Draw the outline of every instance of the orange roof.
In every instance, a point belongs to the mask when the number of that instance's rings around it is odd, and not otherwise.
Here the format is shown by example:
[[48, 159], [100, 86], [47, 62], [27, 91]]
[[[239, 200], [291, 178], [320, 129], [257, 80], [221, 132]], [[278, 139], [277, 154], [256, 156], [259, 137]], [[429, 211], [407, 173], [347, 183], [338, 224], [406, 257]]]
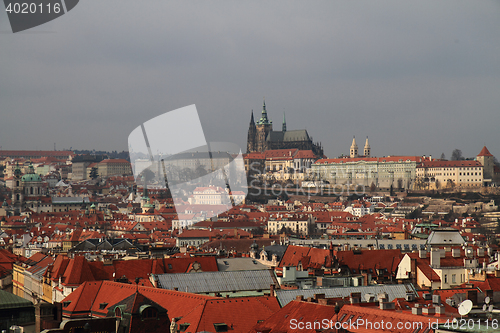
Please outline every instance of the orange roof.
[[124, 159], [106, 159], [98, 163], [104, 163], [102, 164], [109, 163], [125, 163], [130, 164], [130, 162]]
[[421, 168], [428, 167], [426, 168], [445, 167], [481, 167], [482, 165], [480, 162], [471, 160], [465, 160], [449, 161], [436, 160], [432, 161], [427, 161], [423, 162], [416, 167]]
[[[299, 301], [294, 300], [262, 322], [254, 326], [250, 333], [265, 332], [279, 333], [284, 332], [295, 332], [308, 333], [319, 332], [313, 328], [307, 330], [305, 326], [300, 328], [297, 326], [292, 324], [297, 322], [307, 323], [305, 322], [313, 323], [316, 321], [320, 322], [325, 319], [328, 321], [335, 317], [335, 308], [331, 305], [322, 305], [315, 303]], [[315, 327], [318, 328], [325, 328], [323, 327]]]
[[404, 162], [408, 160], [414, 162], [420, 162], [424, 159], [419, 156], [390, 156], [386, 157], [369, 157], [347, 158], [325, 159], [321, 159], [316, 162], [316, 164], [344, 163], [351, 163], [363, 161], [368, 162], [380, 162], [378, 163], [387, 162], [398, 162], [400, 159]]
[[477, 156], [493, 156], [486, 147], [487, 146], [484, 146], [481, 151]]

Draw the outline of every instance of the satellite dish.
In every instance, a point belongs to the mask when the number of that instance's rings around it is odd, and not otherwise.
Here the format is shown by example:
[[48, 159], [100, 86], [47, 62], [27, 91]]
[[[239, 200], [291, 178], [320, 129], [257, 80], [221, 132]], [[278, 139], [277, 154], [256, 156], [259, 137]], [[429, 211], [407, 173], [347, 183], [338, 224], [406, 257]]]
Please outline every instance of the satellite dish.
[[461, 302], [458, 307], [458, 311], [461, 316], [464, 316], [468, 314], [471, 310], [473, 306], [473, 304], [471, 300], [466, 300], [462, 302]]
[[492, 312], [494, 307], [492, 306], [494, 305], [489, 305], [488, 310], [490, 312]]
[[485, 311], [487, 310], [487, 304], [484, 304], [482, 308], [484, 312]]
[[486, 304], [489, 304], [491, 300], [490, 301], [490, 297], [487, 296], [484, 301], [485, 301]]

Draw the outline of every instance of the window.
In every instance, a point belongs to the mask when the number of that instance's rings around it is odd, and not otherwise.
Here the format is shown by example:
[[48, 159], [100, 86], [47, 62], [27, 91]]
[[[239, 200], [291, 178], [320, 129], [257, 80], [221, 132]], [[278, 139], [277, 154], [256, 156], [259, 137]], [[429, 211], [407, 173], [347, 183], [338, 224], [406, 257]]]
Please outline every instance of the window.
[[105, 309], [108, 304], [109, 303], [100, 303], [99, 308], [101, 310]]
[[456, 274], [452, 274], [452, 283], [455, 284], [456, 282]]
[[228, 331], [228, 327], [227, 324], [223, 323], [214, 323], [215, 332], [226, 332]]
[[142, 314], [142, 318], [143, 320], [146, 319], [157, 318], [157, 310], [153, 307], [147, 307], [147, 308], [143, 310]]
[[444, 278], [444, 283], [448, 283], [448, 277], [445, 273]]
[[179, 331], [182, 332], [186, 331], [187, 329], [190, 325], [190, 323], [182, 323], [184, 324], [180, 324], [179, 327]]

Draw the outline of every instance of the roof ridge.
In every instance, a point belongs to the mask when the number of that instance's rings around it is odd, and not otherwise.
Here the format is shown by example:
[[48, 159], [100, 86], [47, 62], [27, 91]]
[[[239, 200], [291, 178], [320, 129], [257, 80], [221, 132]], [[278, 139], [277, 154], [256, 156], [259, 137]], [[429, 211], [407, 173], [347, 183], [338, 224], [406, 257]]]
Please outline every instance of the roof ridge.
[[[198, 332], [198, 327], [199, 329], [203, 316], [204, 311], [205, 313], [206, 304], [207, 306], [207, 301], [212, 301], [212, 299], [205, 299], [202, 304], [203, 304], [202, 307], [203, 307], [201, 312], [201, 316], [199, 316], [199, 319], [197, 323], [195, 332]], [[183, 317], [185, 317], [192, 313], [196, 309], [201, 305], [199, 303], [199, 305], [195, 307], [189, 312]]]
[[[273, 313], [274, 313], [274, 309], [273, 311], [267, 304], [265, 304], [262, 302], [260, 297], [256, 297], [257, 301], [259, 301], [262, 305], [268, 309]], [[274, 296], [268, 296], [267, 297], [275, 297], [274, 298], [276, 297]], [[265, 298], [266, 296], [261, 296]]]
[[[93, 299], [89, 308], [90, 312], [91, 312], [95, 301], [97, 297], [98, 294], [99, 296], [99, 292], [102, 287], [103, 284], [109, 281], [98, 281], [98, 282], [100, 285], [96, 293], [94, 294]], [[90, 281], [85, 281], [87, 282], [83, 282], [87, 285], [92, 282]], [[94, 282], [96, 281], [91, 281]], [[83, 293], [83, 290], [82, 291]]]

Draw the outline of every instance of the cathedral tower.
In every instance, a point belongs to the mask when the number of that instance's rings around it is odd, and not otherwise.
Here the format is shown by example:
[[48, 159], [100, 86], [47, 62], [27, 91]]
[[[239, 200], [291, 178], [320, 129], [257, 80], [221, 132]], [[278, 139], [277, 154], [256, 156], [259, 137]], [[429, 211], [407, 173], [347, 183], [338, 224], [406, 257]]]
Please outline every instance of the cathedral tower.
[[256, 126], [254, 120], [253, 110], [252, 110], [250, 123], [248, 132], [247, 143], [247, 154], [256, 150]]
[[256, 151], [262, 152], [266, 150], [266, 140], [268, 135], [272, 130], [272, 122], [268, 119], [266, 107], [264, 99], [263, 108], [261, 117], [256, 125]]
[[358, 147], [355, 140], [355, 137], [353, 137], [353, 140], [350, 149], [350, 157], [353, 158], [357, 158], [358, 156]]
[[367, 136], [364, 148], [364, 156], [366, 157], [370, 157], [371, 153], [371, 149], [368, 141], [368, 136]]

